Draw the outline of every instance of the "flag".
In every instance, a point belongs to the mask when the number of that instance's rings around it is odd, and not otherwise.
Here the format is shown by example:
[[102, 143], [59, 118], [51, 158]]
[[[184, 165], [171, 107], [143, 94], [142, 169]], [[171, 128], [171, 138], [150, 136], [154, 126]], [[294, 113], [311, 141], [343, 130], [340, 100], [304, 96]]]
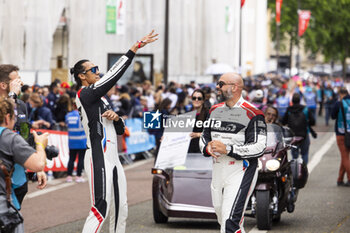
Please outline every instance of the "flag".
[[245, 0], [241, 0], [241, 8], [244, 6]]
[[311, 16], [311, 12], [308, 10], [300, 10], [299, 12], [298, 10], [299, 20], [299, 30], [298, 32], [299, 36], [302, 36], [306, 30], [308, 26], [309, 21]]
[[281, 10], [283, 0], [276, 0], [276, 23], [279, 24], [280, 24], [280, 20]]

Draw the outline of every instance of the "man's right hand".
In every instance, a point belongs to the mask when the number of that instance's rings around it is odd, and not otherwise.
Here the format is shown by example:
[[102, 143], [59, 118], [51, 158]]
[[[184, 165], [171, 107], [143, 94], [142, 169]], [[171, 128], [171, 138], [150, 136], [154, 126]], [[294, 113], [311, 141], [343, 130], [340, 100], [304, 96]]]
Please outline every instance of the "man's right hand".
[[21, 86], [22, 88], [23, 82], [19, 79], [15, 79], [11, 81], [9, 85], [10, 92], [13, 92], [17, 94], [15, 95], [19, 95], [21, 91]]
[[37, 131], [33, 131], [33, 134], [35, 143], [43, 146], [43, 149], [47, 148], [45, 147], [47, 146], [49, 133], [46, 132], [46, 133], [39, 135], [35, 132]]

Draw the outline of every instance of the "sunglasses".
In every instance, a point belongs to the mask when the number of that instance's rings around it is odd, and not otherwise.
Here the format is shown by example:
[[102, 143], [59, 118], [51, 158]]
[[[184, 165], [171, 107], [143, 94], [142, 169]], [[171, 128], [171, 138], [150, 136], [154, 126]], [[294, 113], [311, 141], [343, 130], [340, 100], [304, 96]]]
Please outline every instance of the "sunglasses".
[[90, 71], [95, 74], [97, 74], [97, 73], [99, 70], [98, 66], [95, 66], [83, 72], [83, 74], [85, 74]]
[[192, 97], [192, 100], [195, 101], [195, 100], [202, 101], [204, 99], [201, 97]]
[[225, 85], [237, 85], [234, 83], [226, 83], [222, 81], [219, 81], [219, 83], [218, 81], [216, 85], [220, 87], [221, 88]]

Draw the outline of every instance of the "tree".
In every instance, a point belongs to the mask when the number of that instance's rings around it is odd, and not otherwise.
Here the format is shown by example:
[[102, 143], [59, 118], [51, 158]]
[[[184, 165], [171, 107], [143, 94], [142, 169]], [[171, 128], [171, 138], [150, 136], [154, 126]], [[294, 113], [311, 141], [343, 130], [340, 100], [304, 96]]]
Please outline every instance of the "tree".
[[[346, 58], [348, 58], [350, 54], [349, 48], [350, 42], [350, 0], [326, 0], [322, 1], [316, 0], [299, 0], [301, 3], [301, 9], [310, 10], [311, 12], [311, 17], [309, 26], [305, 33], [301, 38], [305, 41], [305, 50], [309, 51], [314, 54], [319, 53], [325, 56], [326, 61], [341, 61], [343, 68], [343, 78], [346, 74]], [[288, 37], [290, 40], [291, 47], [298, 44], [297, 30], [298, 18], [297, 10], [298, 0], [285, 0], [282, 5], [281, 14], [280, 37], [282, 42]], [[276, 36], [276, 28], [275, 21], [271, 21], [271, 34], [273, 35], [272, 39], [275, 40]], [[275, 0], [268, 0], [268, 7], [275, 13]]]

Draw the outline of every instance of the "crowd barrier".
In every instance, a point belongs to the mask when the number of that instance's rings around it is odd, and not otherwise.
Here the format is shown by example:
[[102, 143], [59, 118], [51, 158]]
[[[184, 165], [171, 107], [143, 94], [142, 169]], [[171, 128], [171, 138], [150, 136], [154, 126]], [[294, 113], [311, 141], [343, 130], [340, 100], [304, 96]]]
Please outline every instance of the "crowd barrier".
[[[127, 150], [127, 154], [133, 154], [147, 151], [155, 147], [155, 140], [154, 136], [149, 134], [145, 131], [142, 131], [143, 123], [141, 119], [128, 119], [124, 122], [128, 128], [130, 132], [130, 137], [126, 137]], [[35, 130], [38, 132], [43, 132], [41, 133], [49, 132], [48, 145], [52, 145], [56, 146], [59, 150], [59, 155], [51, 160], [47, 160], [47, 164], [44, 171], [67, 171], [67, 166], [69, 159], [68, 134], [69, 133], [65, 131], [45, 130]], [[76, 160], [75, 167], [76, 169], [77, 162]]]

